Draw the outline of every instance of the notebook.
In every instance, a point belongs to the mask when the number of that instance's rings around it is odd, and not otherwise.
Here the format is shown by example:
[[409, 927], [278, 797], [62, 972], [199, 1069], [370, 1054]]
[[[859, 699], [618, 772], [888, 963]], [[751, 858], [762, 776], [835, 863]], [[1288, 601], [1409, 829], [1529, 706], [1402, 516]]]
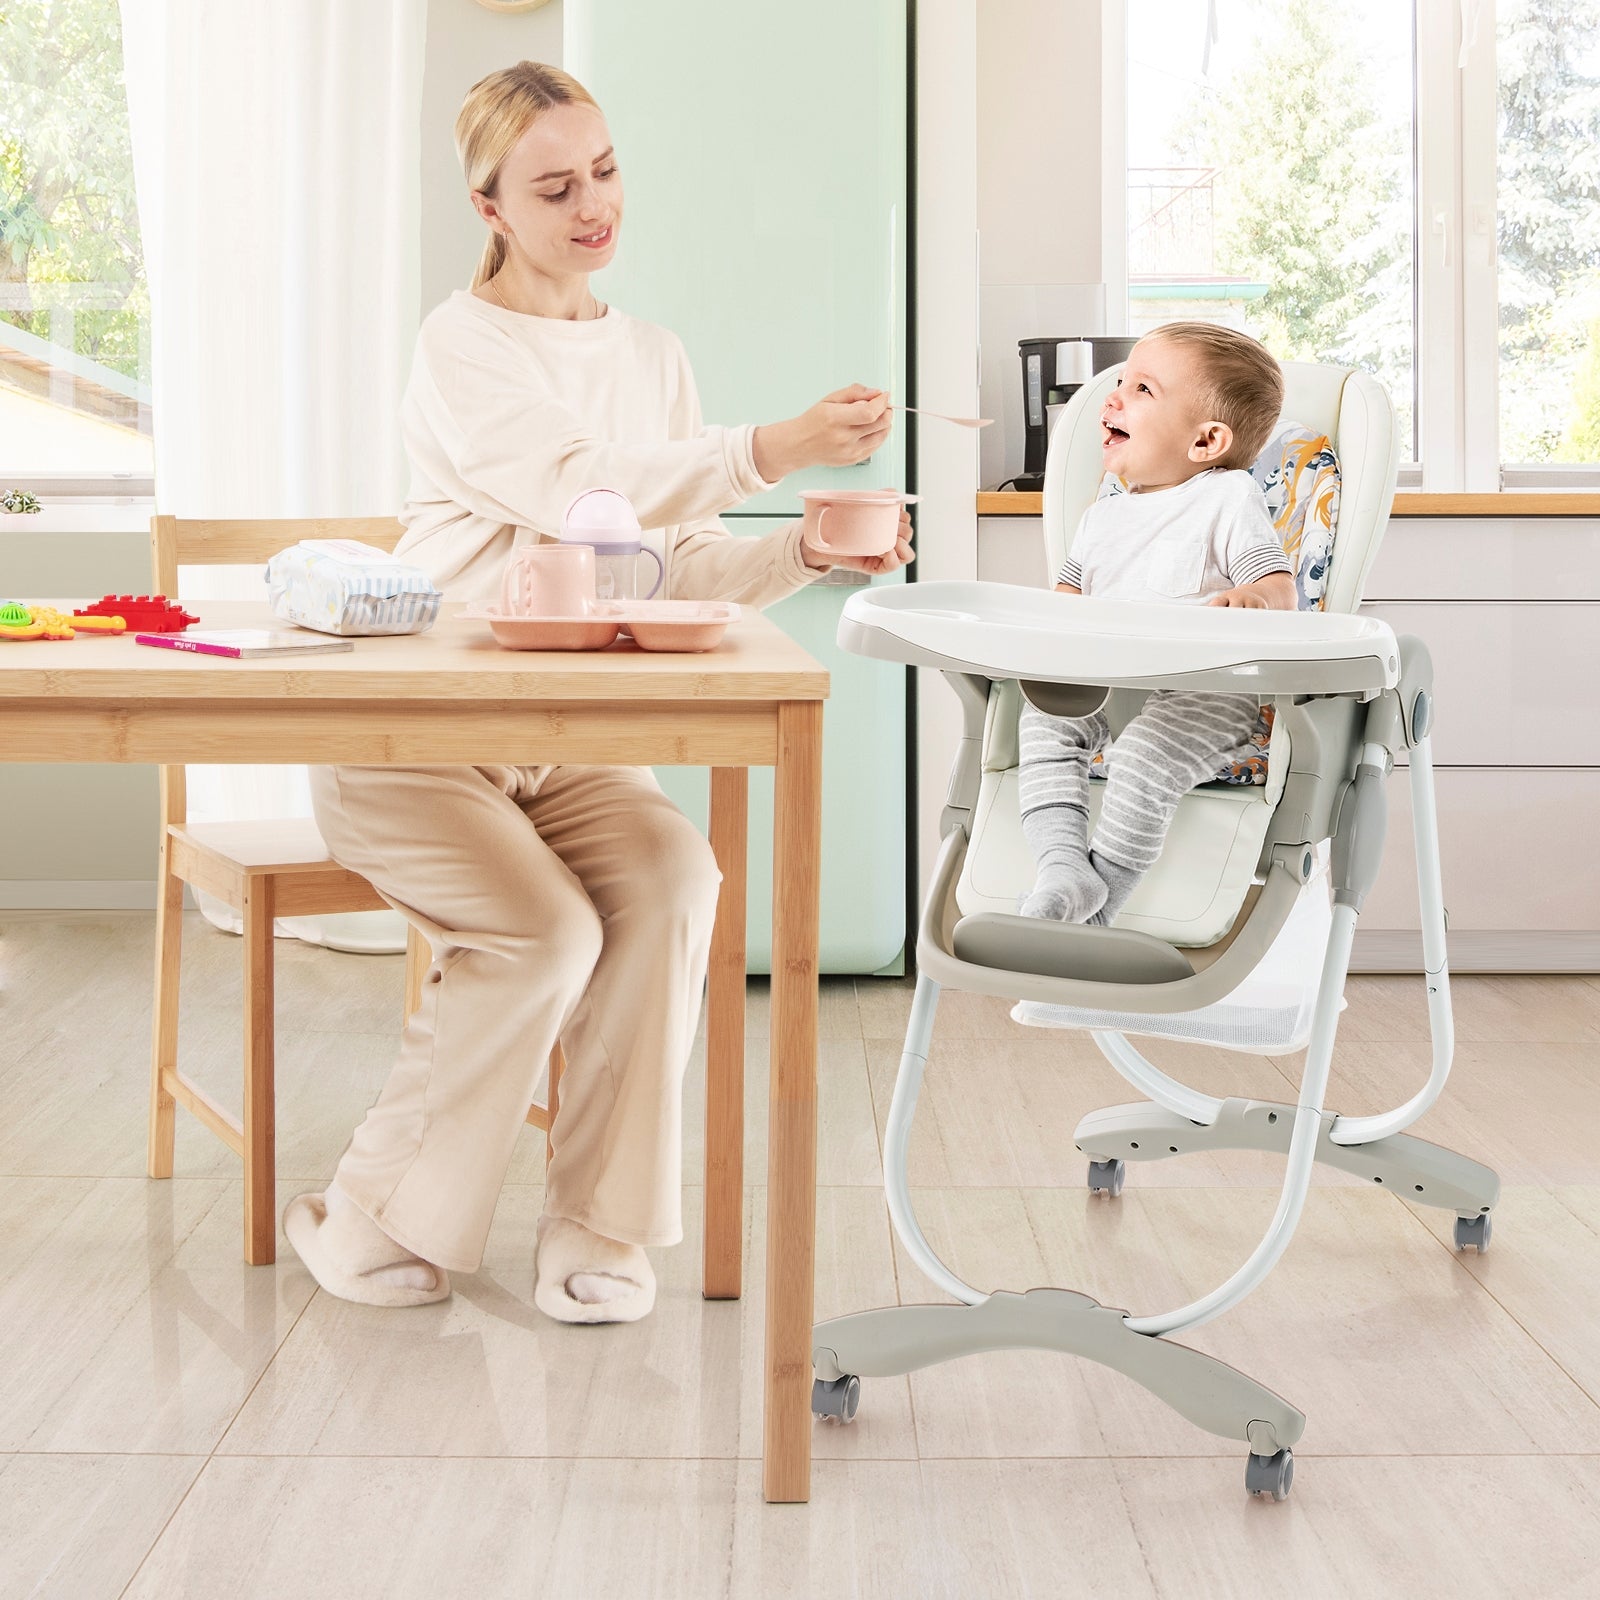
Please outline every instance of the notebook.
[[225, 629], [191, 630], [185, 633], [135, 635], [136, 644], [236, 659], [245, 659], [348, 651], [354, 648], [352, 639], [318, 636], [295, 630], [261, 629]]

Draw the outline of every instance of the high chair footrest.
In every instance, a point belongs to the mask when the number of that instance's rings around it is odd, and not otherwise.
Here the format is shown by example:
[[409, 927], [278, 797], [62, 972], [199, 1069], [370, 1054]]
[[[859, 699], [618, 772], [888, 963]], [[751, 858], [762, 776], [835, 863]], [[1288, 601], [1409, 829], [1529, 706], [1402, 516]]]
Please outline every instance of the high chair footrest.
[[1125, 929], [1084, 926], [993, 912], [980, 912], [960, 919], [953, 930], [952, 947], [958, 959], [990, 969], [1088, 981], [1142, 985], [1175, 982], [1195, 976], [1191, 962], [1177, 948], [1153, 936]]

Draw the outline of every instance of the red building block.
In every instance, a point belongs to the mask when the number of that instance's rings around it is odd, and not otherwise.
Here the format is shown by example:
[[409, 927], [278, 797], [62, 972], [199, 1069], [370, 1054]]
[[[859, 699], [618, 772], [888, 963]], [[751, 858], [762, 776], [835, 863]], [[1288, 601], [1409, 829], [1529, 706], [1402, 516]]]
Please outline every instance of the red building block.
[[120, 616], [125, 620], [128, 632], [180, 632], [201, 619], [188, 613], [177, 602], [169, 600], [163, 595], [147, 596], [107, 595], [88, 607], [75, 609], [74, 616]]

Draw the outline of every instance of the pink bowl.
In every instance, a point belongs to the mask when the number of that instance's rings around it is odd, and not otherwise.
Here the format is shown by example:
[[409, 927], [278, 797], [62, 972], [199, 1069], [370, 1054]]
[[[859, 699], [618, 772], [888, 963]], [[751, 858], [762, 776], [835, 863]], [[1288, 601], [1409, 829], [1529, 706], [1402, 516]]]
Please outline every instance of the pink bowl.
[[812, 549], [826, 555], [881, 556], [896, 548], [902, 507], [916, 502], [916, 497], [893, 490], [828, 490], [806, 490], [799, 495], [804, 505], [804, 542]]

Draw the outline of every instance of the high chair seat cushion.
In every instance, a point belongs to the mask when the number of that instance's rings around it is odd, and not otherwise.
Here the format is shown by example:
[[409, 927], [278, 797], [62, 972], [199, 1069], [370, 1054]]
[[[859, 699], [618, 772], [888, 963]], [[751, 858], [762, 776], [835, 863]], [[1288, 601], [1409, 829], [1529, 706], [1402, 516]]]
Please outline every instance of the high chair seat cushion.
[[[1159, 859], [1136, 889], [1115, 924], [1184, 947], [1205, 947], [1228, 933], [1252, 885], [1277, 795], [1263, 787], [1206, 785], [1193, 791], [1179, 805]], [[1016, 913], [1019, 900], [1034, 885], [1035, 863], [1022, 832], [1015, 767], [984, 773], [972, 821], [972, 837], [955, 896], [963, 917], [983, 912]], [[1090, 787], [1090, 827], [1097, 818], [1104, 790], [1099, 784]]]
[[[1290, 745], [1286, 728], [1274, 725], [1262, 760], [1263, 784], [1206, 784], [1181, 799], [1159, 859], [1136, 889], [1115, 924], [1184, 947], [1205, 947], [1229, 931], [1254, 882], [1266, 834], [1287, 778]], [[1022, 699], [1017, 682], [995, 683], [989, 699], [980, 790], [972, 818], [969, 848], [956, 891], [957, 907], [964, 916], [982, 912], [1016, 912], [1020, 897], [1032, 888], [1037, 868], [1022, 831], [1018, 793], [1017, 723]], [[1089, 785], [1090, 830], [1098, 817], [1105, 786]]]

